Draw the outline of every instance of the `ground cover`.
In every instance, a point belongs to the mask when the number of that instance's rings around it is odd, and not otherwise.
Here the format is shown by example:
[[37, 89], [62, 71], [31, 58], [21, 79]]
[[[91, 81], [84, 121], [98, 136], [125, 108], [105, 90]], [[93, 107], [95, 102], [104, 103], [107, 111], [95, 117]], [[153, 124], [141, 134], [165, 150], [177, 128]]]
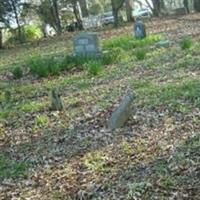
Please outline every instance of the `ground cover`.
[[[13, 54], [13, 50], [6, 50], [0, 59], [1, 88], [0, 99], [0, 199], [130, 199], [198, 199], [200, 194], [199, 181], [200, 174], [199, 161], [200, 140], [199, 135], [200, 125], [200, 104], [199, 57], [200, 49], [198, 37], [192, 37], [185, 24], [182, 19], [169, 19], [163, 22], [159, 21], [152, 22], [156, 33], [152, 33], [150, 38], [158, 34], [168, 39], [174, 39], [175, 43], [172, 47], [164, 49], [158, 49], [154, 47], [155, 40], [149, 40], [145, 44], [130, 45], [132, 38], [119, 29], [120, 36], [116, 37], [116, 30], [110, 30], [107, 38], [107, 32], [99, 33], [104, 40], [105, 48], [117, 49], [123, 56], [116, 62], [104, 66], [101, 72], [96, 76], [89, 74], [87, 70], [80, 70], [72, 69], [58, 74], [58, 75], [41, 78], [29, 73], [25, 63], [30, 54], [40, 51], [49, 54], [61, 54], [71, 48], [69, 43], [64, 44], [62, 39], [53, 44], [35, 47], [31, 47], [28, 51], [23, 47]], [[112, 111], [116, 108], [125, 92], [130, 88], [135, 92], [134, 107], [132, 116], [123, 129], [112, 131], [107, 129], [106, 122]], [[66, 109], [60, 112], [49, 110], [49, 93], [53, 87], [59, 88]], [[9, 74], [15, 63], [22, 64], [23, 69], [27, 74], [17, 81]], [[194, 43], [190, 48], [182, 49], [179, 42], [183, 37], [189, 35]], [[192, 16], [190, 20], [195, 18], [194, 22], [190, 22], [190, 29], [197, 31], [196, 26], [196, 19], [199, 15]], [[138, 49], [146, 51], [142, 59], [137, 58], [136, 53]], [[162, 30], [165, 24], [170, 24], [174, 22], [173, 27], [167, 32]], [[182, 35], [176, 35], [173, 30], [182, 29]], [[150, 21], [147, 28], [152, 32]], [[124, 30], [131, 30], [127, 26]], [[62, 50], [57, 53], [55, 49]]]

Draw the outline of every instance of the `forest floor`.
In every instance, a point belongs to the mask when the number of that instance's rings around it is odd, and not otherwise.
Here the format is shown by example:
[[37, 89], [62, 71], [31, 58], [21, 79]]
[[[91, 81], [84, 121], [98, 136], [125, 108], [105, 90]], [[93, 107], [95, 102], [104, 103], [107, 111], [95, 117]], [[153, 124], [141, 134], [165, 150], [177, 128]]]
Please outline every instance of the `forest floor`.
[[[155, 48], [154, 44], [145, 46], [147, 54], [144, 60], [137, 60], [133, 51], [127, 51], [127, 55], [120, 61], [114, 64], [106, 66], [98, 76], [91, 77], [84, 71], [74, 70], [46, 78], [38, 78], [30, 74], [26, 67], [26, 59], [31, 55], [39, 54], [46, 55], [56, 55], [71, 51], [72, 47], [71, 41], [73, 35], [65, 34], [59, 37], [0, 51], [0, 200], [29, 199], [33, 200], [76, 199], [130, 200], [135, 199], [157, 199], [161, 200], [176, 199], [196, 200], [200, 199], [200, 56], [200, 15], [196, 14], [178, 18], [154, 19], [146, 22], [148, 33], [152, 35], [158, 33], [175, 43], [169, 48]], [[133, 106], [132, 115], [123, 128], [113, 131], [107, 129], [107, 122], [112, 112], [119, 104], [129, 88], [133, 88], [135, 95]], [[49, 106], [49, 93], [53, 87], [59, 88], [65, 109], [61, 111], [50, 111]], [[117, 36], [132, 33], [132, 24], [121, 28], [98, 32], [99, 36], [102, 40], [108, 41]], [[22, 65], [26, 76], [18, 80], [13, 80], [11, 73], [12, 68], [18, 64]], [[192, 47], [184, 50], [180, 48], [179, 42], [184, 36], [189, 36], [193, 41]], [[10, 91], [11, 97], [6, 97], [6, 90]]]

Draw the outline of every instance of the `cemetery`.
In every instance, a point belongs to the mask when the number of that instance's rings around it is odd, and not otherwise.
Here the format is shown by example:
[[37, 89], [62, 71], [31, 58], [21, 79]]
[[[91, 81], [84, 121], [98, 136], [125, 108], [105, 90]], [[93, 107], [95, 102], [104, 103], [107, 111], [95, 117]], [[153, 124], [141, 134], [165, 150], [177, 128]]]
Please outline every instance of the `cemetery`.
[[185, 13], [175, 16], [145, 18], [137, 17], [134, 22], [123, 24], [116, 28], [112, 26], [96, 30], [90, 29], [72, 32], [64, 32], [48, 38], [11, 46], [4, 46], [0, 51], [0, 200], [14, 199], [49, 200], [116, 200], [183, 199], [194, 200], [199, 199], [200, 193], [200, 64], [200, 13]]

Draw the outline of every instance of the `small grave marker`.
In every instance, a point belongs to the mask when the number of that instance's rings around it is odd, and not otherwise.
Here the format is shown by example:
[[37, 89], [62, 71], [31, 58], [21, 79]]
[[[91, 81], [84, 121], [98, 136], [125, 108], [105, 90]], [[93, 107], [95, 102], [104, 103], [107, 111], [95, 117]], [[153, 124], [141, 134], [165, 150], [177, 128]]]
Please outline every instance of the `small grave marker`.
[[59, 91], [56, 89], [52, 89], [51, 94], [51, 110], [57, 111], [59, 110], [63, 110], [63, 106]]
[[146, 38], [146, 29], [145, 25], [140, 19], [136, 19], [136, 22], [134, 26], [134, 32], [135, 38], [139, 39], [143, 39]]
[[98, 37], [96, 33], [86, 32], [88, 33], [82, 33], [78, 35], [74, 38], [74, 52], [76, 56], [100, 56], [101, 54], [101, 52]]
[[166, 48], [170, 47], [171, 43], [169, 40], [164, 40], [160, 41], [155, 44], [156, 48]]
[[112, 113], [111, 117], [108, 122], [108, 128], [113, 129], [119, 128], [123, 126], [126, 121], [127, 121], [130, 116], [131, 112], [131, 107], [134, 97], [135, 96], [131, 93], [128, 93], [122, 100], [120, 104], [116, 110]]

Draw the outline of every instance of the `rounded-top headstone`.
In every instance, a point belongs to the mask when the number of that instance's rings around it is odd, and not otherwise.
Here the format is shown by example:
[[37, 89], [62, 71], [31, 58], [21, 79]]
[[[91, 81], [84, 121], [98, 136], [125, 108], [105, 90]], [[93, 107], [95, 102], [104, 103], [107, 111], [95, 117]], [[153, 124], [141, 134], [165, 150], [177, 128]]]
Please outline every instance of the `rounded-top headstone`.
[[142, 21], [142, 19], [141, 21], [138, 17], [136, 20], [136, 23], [134, 25], [134, 32], [135, 38], [139, 39], [143, 39], [146, 38], [146, 29], [145, 25]]

